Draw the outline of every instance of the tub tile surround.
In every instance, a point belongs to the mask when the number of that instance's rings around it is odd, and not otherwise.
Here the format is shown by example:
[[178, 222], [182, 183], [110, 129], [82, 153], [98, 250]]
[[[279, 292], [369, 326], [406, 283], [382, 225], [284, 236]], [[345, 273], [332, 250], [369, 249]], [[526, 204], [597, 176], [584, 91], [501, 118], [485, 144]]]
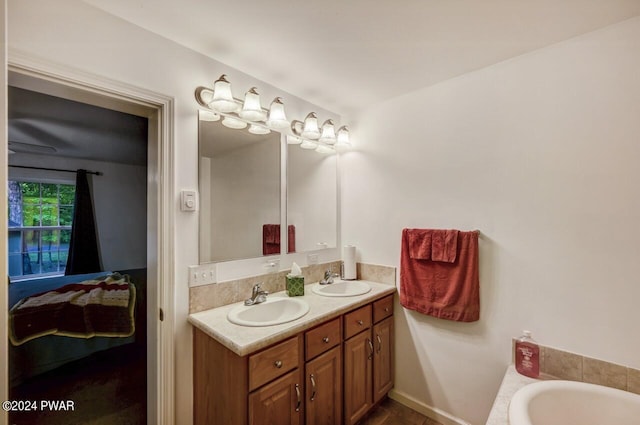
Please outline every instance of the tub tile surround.
[[[279, 272], [260, 275], [241, 279], [194, 287], [190, 287], [189, 302], [189, 314], [220, 307], [242, 301], [250, 296], [253, 285], [261, 282], [264, 290], [274, 293], [286, 290], [286, 276], [291, 270], [284, 270]], [[357, 263], [357, 279], [381, 283], [395, 286], [396, 267]], [[330, 268], [335, 271], [340, 271], [341, 260], [327, 263], [310, 265], [301, 268], [305, 281], [305, 286], [314, 283], [322, 279], [326, 270]]]
[[635, 369], [602, 360], [596, 359], [581, 355], [544, 346], [540, 346], [543, 359], [541, 362], [541, 372], [556, 378], [596, 384], [632, 392], [640, 394], [640, 370]]
[[539, 379], [529, 378], [518, 373], [513, 364], [508, 367], [494, 402], [492, 409], [485, 425], [508, 425], [508, 407], [511, 399], [517, 390], [524, 386], [541, 380], [558, 379], [590, 383], [596, 384], [640, 394], [640, 370], [593, 358], [540, 345], [540, 369], [541, 375]]

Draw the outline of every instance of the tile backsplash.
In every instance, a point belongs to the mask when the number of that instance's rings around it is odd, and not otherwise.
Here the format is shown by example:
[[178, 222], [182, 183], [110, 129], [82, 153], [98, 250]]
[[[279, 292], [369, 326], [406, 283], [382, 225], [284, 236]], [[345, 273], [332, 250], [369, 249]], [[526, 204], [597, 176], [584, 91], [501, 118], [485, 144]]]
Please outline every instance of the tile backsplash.
[[635, 369], [609, 362], [584, 356], [550, 347], [540, 345], [541, 356], [540, 361], [540, 370], [543, 374], [550, 375], [556, 378], [562, 379], [596, 384], [628, 391], [638, 394], [640, 394], [640, 370]]
[[[285, 290], [285, 276], [291, 271], [285, 270], [276, 273], [272, 273], [207, 285], [191, 287], [189, 298], [189, 312], [194, 313], [241, 301], [248, 298], [254, 285], [261, 282], [263, 289], [272, 293]], [[387, 284], [395, 285], [396, 267], [365, 264], [357, 263], [358, 279], [368, 280]], [[325, 271], [330, 268], [335, 271], [340, 271], [341, 260], [327, 263], [317, 264], [301, 267], [306, 284], [317, 282], [322, 279]]]

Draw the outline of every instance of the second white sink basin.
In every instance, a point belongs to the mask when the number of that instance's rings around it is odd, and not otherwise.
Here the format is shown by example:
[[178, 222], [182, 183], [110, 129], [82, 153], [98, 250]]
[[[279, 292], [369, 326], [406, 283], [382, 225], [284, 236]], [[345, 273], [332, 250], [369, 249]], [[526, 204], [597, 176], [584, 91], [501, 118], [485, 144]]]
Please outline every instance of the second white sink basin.
[[231, 322], [238, 325], [255, 327], [276, 325], [289, 322], [297, 319], [308, 313], [309, 309], [309, 305], [303, 300], [296, 298], [281, 298], [273, 297], [262, 303], [250, 306], [240, 305], [228, 312], [227, 319]]
[[322, 285], [318, 284], [314, 284], [311, 291], [319, 295], [329, 297], [345, 297], [362, 295], [371, 291], [371, 286], [365, 282], [361, 281], [337, 281], [332, 284]]

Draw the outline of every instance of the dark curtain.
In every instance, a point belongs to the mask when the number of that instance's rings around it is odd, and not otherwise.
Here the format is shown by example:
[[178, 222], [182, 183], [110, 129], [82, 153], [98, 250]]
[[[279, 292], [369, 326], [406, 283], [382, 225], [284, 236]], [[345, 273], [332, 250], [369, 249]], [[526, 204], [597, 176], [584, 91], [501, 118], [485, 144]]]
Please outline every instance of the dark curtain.
[[101, 271], [100, 261], [95, 224], [92, 199], [86, 170], [77, 170], [74, 208], [74, 212], [68, 258], [65, 271], [65, 275], [81, 274]]

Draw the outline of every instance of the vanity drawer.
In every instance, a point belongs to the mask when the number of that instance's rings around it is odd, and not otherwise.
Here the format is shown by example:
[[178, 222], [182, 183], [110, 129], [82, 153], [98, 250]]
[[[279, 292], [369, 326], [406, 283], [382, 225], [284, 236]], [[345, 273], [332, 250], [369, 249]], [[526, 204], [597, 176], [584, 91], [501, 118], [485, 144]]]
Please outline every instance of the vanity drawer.
[[345, 339], [347, 339], [366, 329], [370, 328], [371, 324], [372, 310], [371, 303], [365, 306], [344, 315], [344, 319]]
[[300, 342], [299, 337], [294, 337], [265, 350], [250, 356], [249, 359], [249, 392], [299, 366], [299, 352]]
[[305, 333], [306, 360], [309, 360], [341, 343], [341, 335], [340, 318], [337, 318]]
[[374, 302], [373, 305], [373, 322], [376, 323], [392, 315], [393, 313], [393, 294]]

